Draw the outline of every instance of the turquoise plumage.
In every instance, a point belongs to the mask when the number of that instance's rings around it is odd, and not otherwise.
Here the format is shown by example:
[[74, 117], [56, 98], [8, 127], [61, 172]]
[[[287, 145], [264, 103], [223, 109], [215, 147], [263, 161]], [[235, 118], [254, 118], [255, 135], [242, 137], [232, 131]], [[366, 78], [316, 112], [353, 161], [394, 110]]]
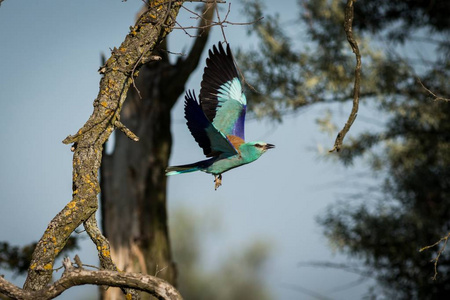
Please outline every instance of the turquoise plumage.
[[214, 46], [207, 59], [201, 84], [201, 88], [198, 102], [193, 91], [186, 92], [185, 99], [185, 116], [190, 132], [205, 154], [209, 159], [190, 164], [177, 166], [171, 166], [166, 169], [167, 176], [198, 171], [209, 173], [215, 175], [215, 190], [221, 185], [222, 173], [237, 167], [253, 162], [274, 145], [262, 141], [244, 142], [244, 126], [247, 102], [229, 45], [226, 43], [226, 52], [219, 42], [218, 47]]

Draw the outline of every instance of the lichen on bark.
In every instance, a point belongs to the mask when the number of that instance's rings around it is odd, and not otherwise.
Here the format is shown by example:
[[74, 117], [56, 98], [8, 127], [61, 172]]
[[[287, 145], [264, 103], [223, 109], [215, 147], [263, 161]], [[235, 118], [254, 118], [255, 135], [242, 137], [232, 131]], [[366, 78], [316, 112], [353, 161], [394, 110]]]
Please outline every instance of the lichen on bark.
[[71, 234], [79, 225], [84, 224], [88, 233], [96, 242], [102, 267], [114, 270], [114, 264], [109, 255], [104, 255], [109, 248], [109, 244], [105, 238], [100, 237], [96, 221], [94, 218], [98, 205], [97, 195], [101, 192], [98, 180], [98, 171], [101, 165], [103, 145], [113, 131], [120, 124], [120, 112], [128, 90], [137, 71], [146, 62], [151, 61], [153, 48], [159, 44], [172, 29], [177, 15], [183, 1], [151, 1], [149, 8], [138, 20], [119, 48], [112, 51], [111, 56], [101, 70], [103, 77], [100, 82], [100, 87], [98, 95], [94, 102], [94, 108], [93, 113], [81, 129], [74, 135], [68, 136], [62, 143], [73, 144], [73, 190], [72, 199], [52, 220], [35, 248], [26, 281], [24, 285], [25, 290], [36, 291], [45, 287], [51, 281], [54, 261], [58, 252], [63, 248]]

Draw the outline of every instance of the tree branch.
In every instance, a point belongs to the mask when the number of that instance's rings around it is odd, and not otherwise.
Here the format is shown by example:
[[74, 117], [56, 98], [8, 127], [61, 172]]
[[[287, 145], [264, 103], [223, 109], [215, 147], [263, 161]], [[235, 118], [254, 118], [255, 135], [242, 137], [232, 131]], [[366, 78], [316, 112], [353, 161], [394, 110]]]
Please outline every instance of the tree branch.
[[420, 249], [419, 252], [432, 248], [438, 245], [443, 242], [444, 242], [442, 247], [438, 250], [436, 257], [430, 262], [434, 262], [434, 275], [431, 279], [436, 280], [438, 272], [437, 269], [439, 259], [442, 253], [446, 248], [448, 241], [448, 240], [450, 237], [450, 233], [448, 233], [448, 234], [435, 243], [431, 245], [426, 246]]
[[417, 81], [422, 87], [425, 91], [433, 97], [435, 101], [441, 101], [450, 102], [450, 98], [446, 98], [439, 96], [438, 96], [430, 90], [425, 86], [417, 75], [416, 74], [416, 79]]
[[354, 53], [356, 58], [355, 77], [353, 93], [353, 106], [349, 117], [345, 125], [341, 131], [337, 135], [333, 149], [329, 150], [330, 153], [335, 151], [339, 152], [342, 146], [344, 138], [347, 133], [355, 120], [356, 119], [359, 105], [360, 90], [361, 72], [361, 55], [356, 41], [353, 36], [352, 28], [354, 15], [354, 0], [348, 0], [346, 5], [345, 12], [345, 17], [344, 28], [346, 33], [347, 39]]
[[[95, 245], [98, 251], [98, 255], [100, 262], [101, 267], [104, 269], [114, 271], [118, 271], [118, 270], [112, 259], [110, 251], [110, 246], [109, 242], [106, 238], [101, 232], [98, 226], [96, 219], [95, 214], [92, 214], [89, 219], [84, 222], [84, 226], [88, 234]], [[132, 299], [140, 299], [139, 294], [134, 290], [130, 289], [122, 288], [123, 293], [128, 297]], [[78, 265], [81, 267], [81, 264]]]
[[65, 258], [63, 263], [65, 270], [61, 278], [51, 285], [48, 285], [37, 291], [32, 291], [19, 288], [2, 277], [0, 277], [0, 292], [9, 297], [14, 299], [35, 300], [42, 300], [53, 299], [72, 287], [81, 285], [90, 284], [99, 286], [103, 285], [115, 287], [125, 287], [129, 289], [144, 291], [154, 296], [158, 299], [169, 300], [177, 300], [182, 298], [178, 291], [171, 285], [162, 279], [153, 276], [136, 273], [130, 273], [106, 270], [95, 270], [95, 271], [83, 269], [80, 261], [78, 257], [74, 258], [78, 267], [74, 267], [69, 258]]
[[111, 56], [102, 69], [104, 76], [100, 82], [100, 91], [94, 103], [94, 111], [86, 123], [75, 135], [67, 137], [62, 143], [68, 144], [73, 143], [73, 190], [72, 199], [50, 223], [35, 249], [24, 286], [26, 291], [36, 291], [45, 288], [51, 279], [55, 257], [65, 245], [71, 233], [82, 223], [88, 220], [96, 211], [98, 207], [97, 195], [100, 191], [99, 183], [97, 178], [102, 156], [103, 145], [113, 131], [120, 114], [122, 105], [132, 80], [133, 70], [139, 69], [143, 63], [150, 60], [154, 47], [161, 42], [172, 29], [182, 1], [153, 1], [149, 8], [139, 19], [120, 47], [113, 50]]
[[179, 59], [177, 62], [177, 70], [180, 70], [174, 75], [173, 82], [186, 82], [190, 75], [197, 66], [204, 49], [209, 36], [209, 34], [216, 5], [215, 3], [205, 3], [204, 5], [202, 14], [200, 15], [192, 11], [189, 11], [196, 15], [199, 19], [199, 23], [197, 29], [197, 36], [195, 39], [194, 43], [185, 59]]

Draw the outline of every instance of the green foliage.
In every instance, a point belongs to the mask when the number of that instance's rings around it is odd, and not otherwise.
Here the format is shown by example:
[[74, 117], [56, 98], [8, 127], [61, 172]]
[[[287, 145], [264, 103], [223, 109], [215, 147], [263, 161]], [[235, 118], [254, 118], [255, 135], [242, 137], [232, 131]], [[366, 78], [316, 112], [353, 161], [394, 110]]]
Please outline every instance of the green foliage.
[[[432, 244], [448, 232], [450, 225], [450, 130], [450, 103], [441, 103], [423, 99], [423, 101], [412, 101], [407, 106], [409, 113], [397, 112], [388, 126], [381, 155], [384, 161], [383, 165], [388, 174], [378, 194], [367, 194], [361, 197], [363, 204], [352, 206], [341, 203], [332, 207], [320, 220], [326, 235], [341, 251], [352, 256], [362, 257], [367, 268], [375, 271], [376, 277], [385, 288], [386, 293], [391, 292], [391, 297], [407, 299], [437, 299], [450, 292], [450, 285], [448, 281], [450, 257], [445, 254], [439, 259], [437, 281], [431, 280], [434, 270], [431, 261], [437, 254], [438, 248], [419, 253], [421, 247]], [[370, 147], [370, 143], [364, 135], [356, 144], [362, 149]], [[351, 156], [352, 148], [348, 147], [346, 155]]]
[[[345, 163], [350, 163], [358, 157], [370, 152], [373, 158], [372, 169], [377, 170], [382, 169], [387, 173], [386, 178], [377, 195], [368, 194], [360, 198], [363, 204], [353, 206], [340, 204], [333, 206], [320, 220], [326, 235], [343, 253], [362, 258], [367, 268], [373, 272], [384, 292], [390, 298], [407, 299], [442, 299], [450, 293], [450, 285], [448, 281], [450, 257], [441, 255], [438, 267], [439, 274], [436, 281], [431, 280], [434, 273], [433, 264], [429, 262], [436, 256], [439, 249], [418, 253], [421, 247], [434, 243], [448, 232], [450, 224], [450, 140], [450, 102], [434, 100], [432, 95], [421, 86], [412, 70], [415, 65], [410, 61], [400, 61], [397, 55], [386, 55], [386, 59], [373, 69], [371, 65], [363, 67], [363, 71], [382, 76], [376, 87], [378, 96], [378, 107], [389, 119], [383, 132], [379, 133], [368, 131], [359, 135], [348, 144], [342, 152], [340, 158]], [[448, 49], [438, 53], [434, 62], [421, 73], [422, 80], [433, 93], [440, 95], [450, 95], [448, 80], [450, 76], [450, 68], [440, 60], [441, 56], [448, 58]], [[398, 31], [398, 36], [389, 32], [389, 38], [394, 37], [405, 36], [410, 33], [406, 31]], [[405, 27], [410, 20], [403, 20]], [[441, 49], [445, 49], [445, 45], [441, 44]], [[393, 63], [397, 57], [397, 64]]]
[[[450, 228], [450, 88], [450, 45], [448, 37], [450, 33], [450, 5], [448, 1], [377, 1], [356, 2], [354, 31], [361, 50], [362, 62], [361, 101], [370, 101], [370, 107], [382, 113], [387, 121], [381, 130], [372, 128], [348, 139], [338, 157], [345, 165], [350, 165], [358, 158], [370, 159], [370, 166], [367, 170], [368, 176], [377, 173], [385, 176], [381, 185], [353, 196], [359, 203], [344, 201], [332, 206], [319, 221], [331, 243], [348, 256], [361, 258], [368, 272], [377, 278], [385, 296], [391, 299], [445, 299], [450, 293], [450, 255], [443, 253], [439, 260], [437, 281], [431, 280], [434, 270], [432, 261], [439, 249], [434, 249], [419, 253], [420, 248], [434, 243], [447, 234]], [[281, 120], [284, 113], [313, 103], [351, 100], [355, 62], [342, 27], [345, 1], [331, 0], [300, 1], [300, 18], [293, 26], [306, 29], [306, 33], [300, 42], [296, 36], [288, 34], [289, 30], [277, 16], [269, 16], [256, 25], [256, 36], [260, 41], [257, 49], [238, 56], [243, 69], [252, 71], [246, 77], [264, 96], [253, 95], [259, 100], [255, 108], [257, 116], [269, 115]], [[264, 15], [262, 2], [254, 1], [247, 12], [253, 17]], [[426, 50], [426, 56], [410, 59], [415, 53], [409, 45], [421, 41], [420, 47]], [[328, 129], [331, 122], [328, 115], [317, 121], [322, 128]], [[403, 46], [403, 53], [397, 50]]]
[[269, 247], [267, 243], [260, 241], [256, 241], [226, 255], [217, 266], [206, 268], [202, 260], [205, 256], [200, 241], [211, 239], [210, 235], [219, 233], [219, 225], [214, 215], [209, 214], [205, 217], [193, 213], [185, 209], [178, 209], [170, 219], [174, 220], [171, 233], [173, 244], [173, 253], [179, 274], [178, 287], [184, 298], [188, 300], [193, 299], [197, 300], [208, 299], [226, 300], [230, 299], [257, 300], [272, 299], [264, 283], [262, 276], [269, 254]]
[[432, 1], [414, 0], [402, 1], [378, 0], [364, 3], [364, 5], [355, 5], [355, 27], [360, 30], [368, 31], [375, 33], [386, 30], [389, 37], [393, 39], [397, 39], [403, 41], [416, 30], [425, 27], [431, 27], [434, 31], [441, 32], [449, 31], [450, 25], [450, 20], [448, 16], [450, 5], [448, 1]]
[[24, 274], [28, 269], [33, 251], [36, 245], [36, 242], [22, 247], [8, 245], [10, 244], [6, 242], [0, 242], [0, 267], [6, 269], [12, 270], [17, 274]]
[[[245, 51], [238, 51], [237, 58], [247, 81], [253, 88], [248, 89], [252, 113], [257, 117], [269, 116], [274, 119], [281, 120], [283, 115], [311, 104], [322, 102], [330, 103], [350, 100], [353, 96], [353, 87], [355, 58], [347, 42], [343, 26], [343, 7], [341, 1], [305, 1], [301, 16], [294, 26], [305, 30], [304, 35], [299, 42], [298, 36], [290, 35], [289, 25], [283, 26], [280, 17], [265, 14], [266, 9], [262, 1], [247, 1], [245, 13], [251, 21], [264, 15], [264, 19], [257, 23], [249, 34], [260, 40], [256, 48]], [[376, 45], [364, 34], [355, 31], [363, 60], [363, 66], [361, 90], [361, 97], [375, 97], [382, 98], [389, 94], [393, 95], [398, 94], [401, 83], [411, 79], [409, 66], [390, 53], [385, 53], [380, 45]]]
[[[17, 275], [21, 275], [25, 274], [28, 270], [34, 249], [35, 249], [37, 243], [36, 242], [26, 245], [22, 247], [16, 246], [12, 246], [7, 242], [0, 242], [0, 268], [1, 268], [13, 271]], [[59, 253], [59, 255], [64, 254], [72, 250], [78, 249], [77, 243], [78, 239], [74, 237], [70, 237], [67, 242], [62, 252]]]

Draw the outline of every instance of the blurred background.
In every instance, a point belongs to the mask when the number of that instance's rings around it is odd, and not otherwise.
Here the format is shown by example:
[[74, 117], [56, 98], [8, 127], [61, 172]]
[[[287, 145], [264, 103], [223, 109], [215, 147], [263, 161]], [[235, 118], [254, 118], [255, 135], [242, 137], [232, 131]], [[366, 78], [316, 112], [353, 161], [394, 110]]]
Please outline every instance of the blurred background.
[[[173, 176], [166, 182], [152, 146], [145, 161], [132, 161], [158, 171], [159, 192], [167, 211], [170, 245], [168, 258], [176, 263], [178, 286], [186, 299], [441, 299], [450, 293], [448, 250], [440, 255], [436, 280], [433, 261], [442, 245], [423, 252], [418, 250], [447, 235], [449, 229], [450, 153], [450, 89], [448, 81], [450, 66], [450, 4], [446, 1], [386, 1], [356, 2], [354, 31], [362, 54], [361, 108], [340, 153], [329, 153], [337, 133], [345, 123], [351, 108], [355, 59], [342, 30], [345, 1], [287, 1], [230, 1], [219, 5], [219, 15], [226, 28], [213, 27], [198, 56], [198, 67], [188, 74], [182, 88], [199, 90], [208, 49], [226, 38], [249, 85], [246, 90], [249, 107], [246, 128], [246, 140], [264, 140], [277, 146], [255, 163], [224, 173], [222, 186], [214, 192], [213, 176], [203, 173]], [[122, 42], [143, 5], [142, 1], [6, 1], [0, 5], [0, 123], [2, 144], [0, 148], [0, 273], [19, 286], [23, 286], [27, 267], [24, 261], [52, 219], [71, 198], [72, 152], [61, 141], [78, 130], [92, 113], [92, 102], [97, 97], [101, 59]], [[164, 158], [172, 165], [188, 163], [203, 159], [202, 152], [185, 126], [182, 93], [161, 122], [171, 122], [171, 131], [161, 133], [171, 149]], [[199, 35], [196, 29], [174, 29], [164, 46], [162, 68], [175, 67], [190, 58]], [[81, 227], [76, 244], [65, 256], [78, 254], [84, 263], [98, 265], [95, 247]], [[180, 11], [177, 27], [198, 26], [203, 4], [186, 3]], [[134, 221], [125, 213], [109, 223], [98, 213], [109, 239], [114, 239], [113, 229], [127, 228]], [[97, 299], [97, 287], [76, 287], [62, 294], [60, 299]], [[105, 157], [115, 157], [121, 137], [117, 133], [108, 143]], [[142, 138], [150, 127], [132, 120], [125, 122]], [[167, 266], [155, 264], [148, 271], [164, 278]], [[129, 99], [129, 112], [135, 112], [146, 99], [143, 87], [144, 100]], [[127, 150], [141, 147], [130, 141]], [[114, 175], [121, 172], [118, 167], [109, 169]], [[102, 198], [103, 212], [110, 207]], [[166, 100], [161, 91], [161, 104]]]

